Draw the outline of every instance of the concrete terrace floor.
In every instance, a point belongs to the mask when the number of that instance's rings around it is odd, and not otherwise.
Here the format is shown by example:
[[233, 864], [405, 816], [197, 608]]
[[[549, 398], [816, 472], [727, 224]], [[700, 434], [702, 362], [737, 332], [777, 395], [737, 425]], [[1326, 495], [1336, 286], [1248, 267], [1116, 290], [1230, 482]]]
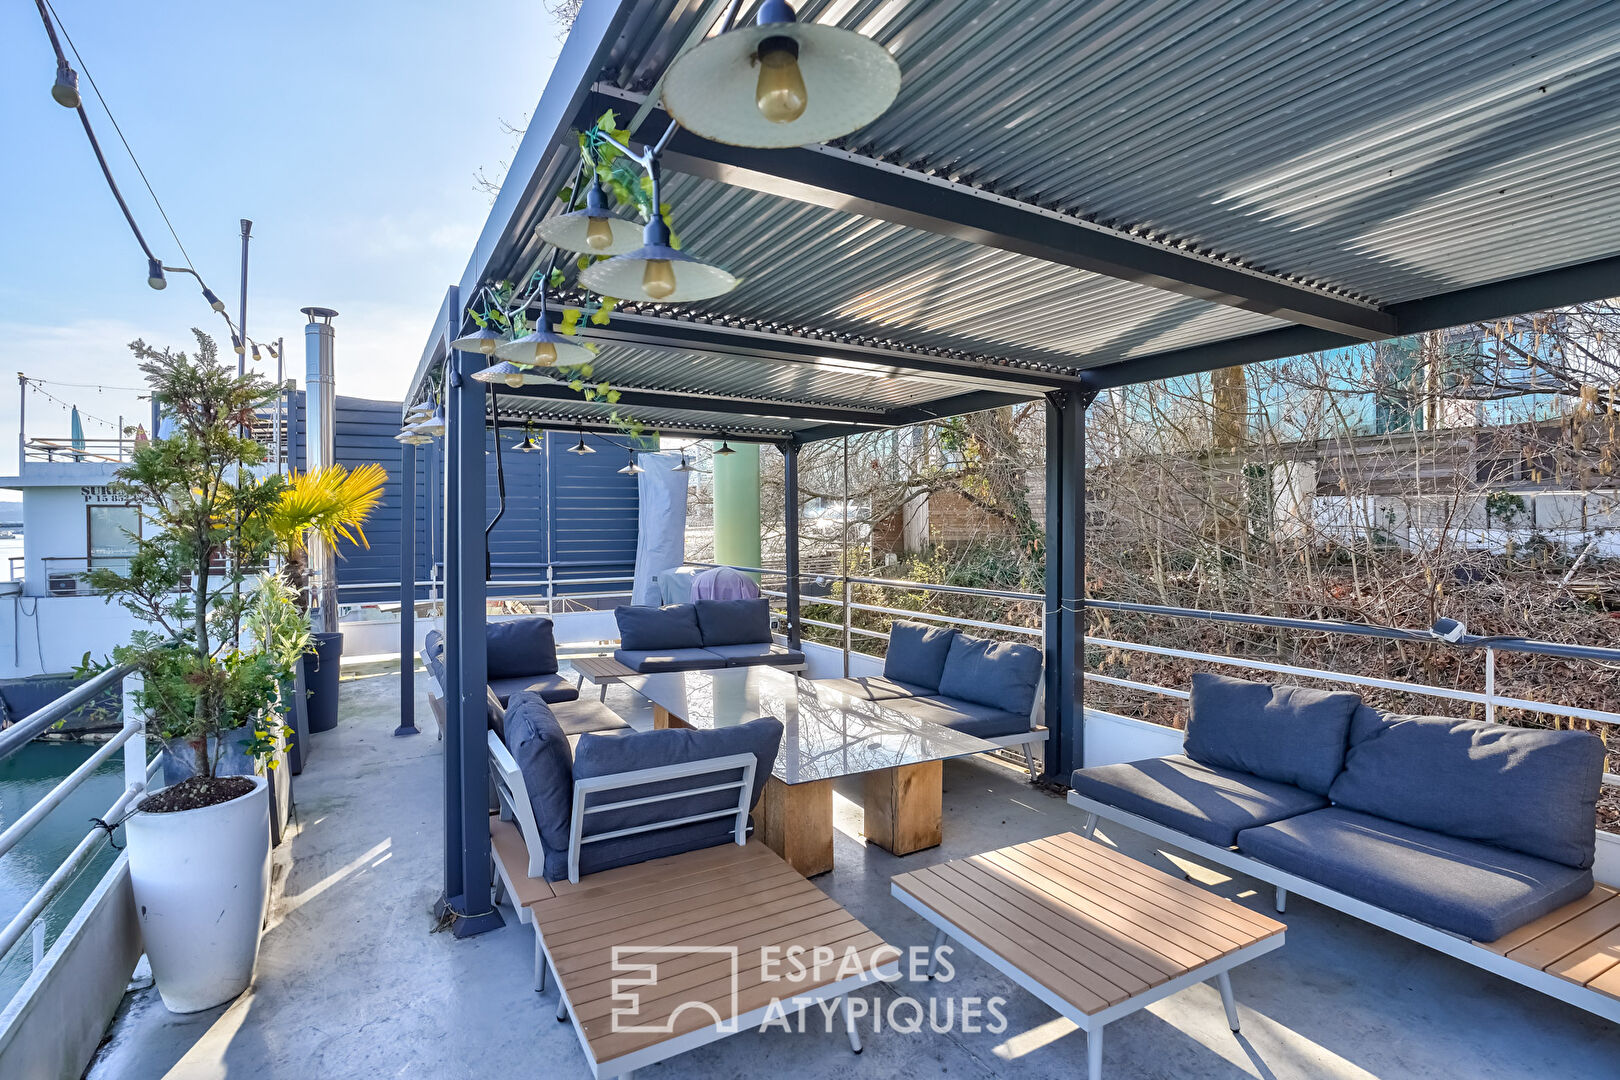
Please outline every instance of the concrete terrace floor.
[[[505, 928], [463, 942], [429, 931], [441, 879], [442, 759], [419, 673], [417, 712], [423, 735], [393, 739], [397, 717], [398, 675], [345, 681], [339, 728], [316, 738], [312, 762], [295, 783], [297, 824], [263, 941], [254, 988], [229, 1006], [192, 1016], [169, 1015], [151, 989], [130, 994], [88, 1075], [96, 1080], [406, 1077], [587, 1077], [590, 1073], [571, 1026], [555, 1021], [556, 993], [531, 991], [532, 934], [508, 910]], [[1107, 1027], [1104, 1075], [1114, 1078], [1439, 1078], [1555, 1080], [1620, 1076], [1620, 1027], [1301, 899], [1291, 899], [1286, 946], [1233, 972], [1244, 1034], [1229, 1032], [1213, 985], [1199, 985]], [[1008, 1026], [1001, 1034], [875, 1032], [864, 1023], [865, 1054], [852, 1057], [841, 1030], [745, 1032], [638, 1073], [652, 1080], [777, 1076], [855, 1079], [907, 1076], [1070, 1078], [1084, 1073], [1085, 1035], [979, 961], [958, 952], [954, 982], [881, 986], [870, 997], [1003, 996]], [[815, 882], [885, 939], [902, 948], [929, 942], [932, 930], [888, 895], [894, 873], [1078, 827], [1080, 813], [993, 762], [956, 760], [945, 765], [945, 845], [901, 859], [863, 843], [858, 785], [848, 785], [837, 802], [836, 870]], [[1270, 892], [1255, 882], [1185, 862], [1195, 880], [1258, 910], [1269, 910]], [[1152, 841], [1105, 825], [1099, 834], [1135, 857], [1165, 866]], [[639, 726], [650, 722], [622, 687], [608, 698]]]

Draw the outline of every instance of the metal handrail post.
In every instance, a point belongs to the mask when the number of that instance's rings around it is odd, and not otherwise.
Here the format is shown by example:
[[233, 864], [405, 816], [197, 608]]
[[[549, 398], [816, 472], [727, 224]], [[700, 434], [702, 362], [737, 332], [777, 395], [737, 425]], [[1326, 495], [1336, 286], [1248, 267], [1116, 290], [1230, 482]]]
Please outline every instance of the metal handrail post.
[[138, 706], [137, 696], [144, 686], [144, 678], [139, 672], [130, 672], [122, 678], [122, 727], [129, 733], [123, 747], [124, 773], [126, 788], [144, 788], [147, 781], [147, 743], [144, 720]]

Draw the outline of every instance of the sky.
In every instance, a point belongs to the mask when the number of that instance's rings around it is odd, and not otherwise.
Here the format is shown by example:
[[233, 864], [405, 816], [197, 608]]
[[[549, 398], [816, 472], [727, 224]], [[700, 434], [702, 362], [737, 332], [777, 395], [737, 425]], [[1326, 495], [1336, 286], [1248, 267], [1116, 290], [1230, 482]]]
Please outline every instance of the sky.
[[[561, 46], [557, 27], [536, 0], [489, 0], [474, 7], [424, 0], [207, 4], [181, 0], [135, 5], [123, 0], [50, 0], [84, 62], [73, 61], [91, 122], [147, 242], [168, 266], [185, 262], [84, 74], [92, 74], [197, 269], [236, 317], [240, 286], [240, 218], [252, 219], [247, 326], [252, 339], [287, 338], [288, 375], [303, 384], [305, 306], [336, 308], [336, 387], [341, 394], [397, 401], [405, 391], [446, 288], [459, 279], [491, 203], [474, 181], [478, 169], [498, 172], [516, 144], [502, 122], [521, 126], [536, 103]], [[164, 292], [147, 287], [145, 260], [107, 188], [75, 114], [52, 101], [55, 59], [33, 2], [0, 4], [0, 189], [0, 371], [49, 380], [39, 390], [83, 410], [87, 438], [111, 437], [118, 415], [144, 418], [130, 340], [193, 350], [193, 325], [214, 334], [228, 357], [229, 333], [188, 276], [172, 274]], [[16, 470], [19, 393], [8, 374], [0, 385], [0, 475]], [[66, 437], [70, 421], [62, 405], [29, 392], [28, 434]]]

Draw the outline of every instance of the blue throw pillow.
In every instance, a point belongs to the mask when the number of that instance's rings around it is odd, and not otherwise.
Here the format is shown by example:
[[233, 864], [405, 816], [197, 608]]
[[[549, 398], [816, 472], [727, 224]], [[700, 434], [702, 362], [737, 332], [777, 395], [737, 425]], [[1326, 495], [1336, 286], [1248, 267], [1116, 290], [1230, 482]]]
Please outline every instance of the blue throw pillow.
[[[734, 726], [703, 730], [675, 728], [611, 735], [582, 735], [575, 750], [573, 776], [580, 779], [747, 753], [755, 755], [756, 763], [749, 805], [757, 804], [780, 748], [784, 728], [780, 721], [767, 717]], [[734, 819], [728, 816], [582, 845], [581, 874], [589, 873], [712, 846], [733, 840]], [[671, 799], [620, 810], [592, 813], [587, 819], [588, 835], [727, 809], [737, 805], [735, 789]], [[632, 792], [620, 790], [590, 796], [586, 805], [666, 793], [736, 779], [735, 770], [706, 776], [648, 784]]]
[[553, 674], [559, 670], [552, 620], [541, 616], [486, 623], [487, 673], [490, 679]]
[[938, 690], [952, 643], [957, 635], [954, 630], [901, 620], [892, 623], [884, 665], [884, 676], [892, 680]]
[[1227, 768], [1290, 784], [1324, 796], [1343, 767], [1352, 717], [1362, 705], [1358, 694], [1268, 684], [1207, 673], [1193, 674], [1185, 750], [1187, 756], [1205, 765]]
[[1041, 650], [1031, 645], [991, 641], [958, 632], [951, 644], [938, 687], [940, 695], [992, 707], [1007, 712], [1026, 716], [1031, 713], [1041, 676], [1043, 658]]
[[570, 834], [573, 791], [573, 774], [568, 740], [548, 705], [536, 694], [520, 692], [510, 699], [504, 721], [504, 741], [522, 774], [539, 834], [544, 857], [544, 874], [547, 880], [561, 880], [567, 877], [567, 853]]
[[694, 605], [704, 647], [766, 643], [771, 641], [769, 599], [763, 597], [755, 599], [718, 600], [697, 600]]
[[1496, 723], [1427, 716], [1382, 715], [1368, 709], [1357, 716], [1343, 770], [1327, 794], [1340, 806], [1463, 839], [1476, 840], [1582, 869], [1593, 866], [1595, 854], [1595, 802], [1601, 789], [1605, 755], [1601, 740], [1592, 733], [1515, 728]]
[[620, 606], [615, 608], [615, 617], [619, 630], [622, 650], [638, 652], [660, 652], [678, 649], [702, 648], [703, 642], [694, 606], [689, 603], [664, 607], [636, 606]]

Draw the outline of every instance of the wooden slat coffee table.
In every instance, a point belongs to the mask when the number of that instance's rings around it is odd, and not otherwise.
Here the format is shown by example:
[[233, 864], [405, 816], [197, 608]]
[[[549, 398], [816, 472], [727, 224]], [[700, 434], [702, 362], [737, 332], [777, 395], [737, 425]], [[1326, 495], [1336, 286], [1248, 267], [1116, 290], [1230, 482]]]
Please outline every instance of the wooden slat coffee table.
[[1197, 982], [1216, 978], [1231, 1029], [1237, 1032], [1239, 1022], [1228, 973], [1234, 967], [1283, 945], [1285, 925], [1150, 867], [1071, 832], [895, 876], [891, 893], [939, 929], [935, 949], [950, 938], [995, 967], [1087, 1032], [1089, 1080], [1100, 1078], [1103, 1026]]
[[569, 658], [568, 662], [572, 669], [581, 676], [581, 682], [588, 680], [599, 688], [599, 700], [605, 701], [608, 686], [636, 674], [635, 670], [625, 665], [609, 654], [602, 656], [586, 656]]

